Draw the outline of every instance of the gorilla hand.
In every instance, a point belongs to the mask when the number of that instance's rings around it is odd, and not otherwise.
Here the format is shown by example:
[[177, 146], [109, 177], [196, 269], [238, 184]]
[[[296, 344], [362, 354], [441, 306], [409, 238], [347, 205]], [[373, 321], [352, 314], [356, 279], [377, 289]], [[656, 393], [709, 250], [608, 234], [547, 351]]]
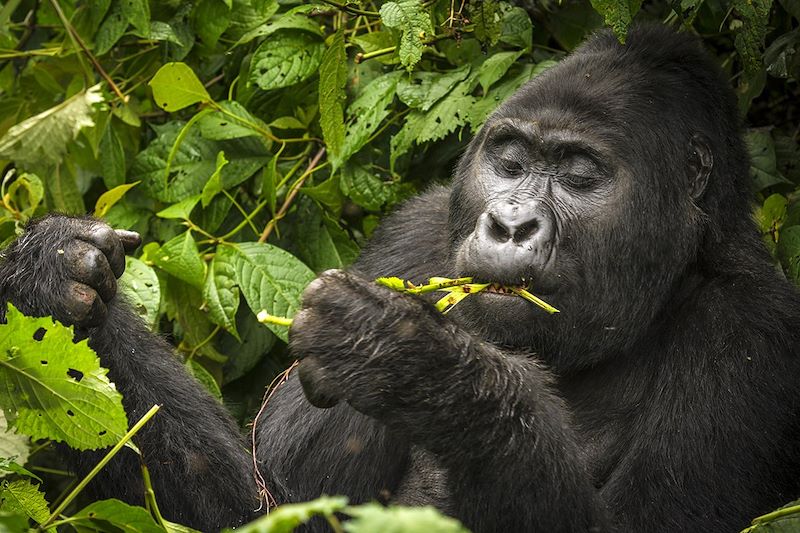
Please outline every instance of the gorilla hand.
[[330, 407], [344, 399], [357, 410], [379, 420], [397, 422], [411, 414], [412, 410], [425, 409], [426, 401], [436, 397], [436, 388], [443, 388], [455, 372], [463, 367], [464, 342], [469, 336], [462, 332], [431, 305], [420, 298], [402, 294], [342, 271], [331, 270], [324, 273], [308, 286], [303, 296], [303, 308], [295, 317], [290, 332], [290, 349], [301, 361], [298, 371], [299, 377], [309, 401], [317, 407]]
[[2, 302], [10, 301], [26, 314], [39, 315], [51, 314], [61, 322], [80, 327], [99, 326], [107, 316], [107, 305], [116, 296], [117, 278], [123, 274], [125, 266], [125, 253], [136, 248], [140, 242], [139, 235], [131, 231], [115, 230], [95, 219], [52, 215], [31, 223], [24, 234], [3, 253], [4, 262], [0, 267], [0, 298]]

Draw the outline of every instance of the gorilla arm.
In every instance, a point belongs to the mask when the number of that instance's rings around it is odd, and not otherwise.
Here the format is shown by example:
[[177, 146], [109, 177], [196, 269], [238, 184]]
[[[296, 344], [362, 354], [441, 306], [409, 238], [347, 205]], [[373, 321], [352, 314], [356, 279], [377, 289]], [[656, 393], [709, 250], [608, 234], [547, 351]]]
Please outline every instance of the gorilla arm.
[[[290, 332], [290, 348], [302, 361], [298, 372], [309, 399], [323, 407], [344, 399], [355, 409], [385, 424], [393, 434], [404, 436], [409, 442], [432, 453], [446, 472], [450, 512], [475, 531], [584, 531], [604, 525], [604, 514], [581, 458], [577, 440], [562, 400], [550, 390], [548, 373], [530, 358], [508, 353], [468, 333], [421, 299], [396, 293], [352, 274], [330, 271], [310, 284]], [[370, 279], [376, 275], [397, 275], [420, 282], [419, 276], [449, 275], [444, 269], [447, 203], [445, 190], [436, 190], [417, 199], [386, 221], [356, 268]], [[431, 205], [436, 204], [440, 215], [431, 217]], [[410, 475], [427, 475], [413, 470]]]
[[[155, 403], [163, 407], [135, 438], [149, 469], [162, 513], [170, 520], [208, 531], [243, 523], [258, 505], [250, 457], [235, 425], [219, 402], [210, 397], [186, 372], [167, 343], [153, 335], [119, 298], [115, 298], [116, 280], [124, 268], [124, 253], [119, 234], [93, 220], [55, 216], [42, 219], [31, 225], [23, 236], [4, 251], [0, 272], [0, 300], [3, 310], [9, 301], [26, 314], [42, 316], [51, 314], [64, 323], [72, 324], [89, 337], [89, 344], [100, 356], [102, 364], [110, 369], [110, 376], [123, 396], [123, 403], [132, 424]], [[138, 458], [129, 450], [122, 450], [92, 484], [93, 490], [102, 497], [117, 497], [132, 503], [142, 503], [143, 489]], [[102, 455], [97, 452], [70, 453], [79, 473], [88, 471]]]

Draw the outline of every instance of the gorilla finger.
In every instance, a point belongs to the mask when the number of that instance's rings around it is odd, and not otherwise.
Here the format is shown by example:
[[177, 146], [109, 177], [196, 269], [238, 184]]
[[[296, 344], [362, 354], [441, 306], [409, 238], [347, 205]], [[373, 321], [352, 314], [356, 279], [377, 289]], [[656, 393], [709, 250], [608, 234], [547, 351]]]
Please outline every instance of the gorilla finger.
[[89, 231], [79, 236], [78, 238], [91, 244], [103, 252], [112, 271], [115, 277], [121, 276], [124, 271], [125, 265], [125, 251], [121, 240], [117, 232], [107, 225], [101, 223], [97, 223], [89, 228]]
[[99, 325], [104, 321], [107, 314], [107, 307], [98, 294], [94, 289], [85, 284], [70, 280], [65, 287], [64, 310], [66, 322], [77, 326], [87, 327], [91, 327]]
[[342, 285], [348, 277], [343, 271], [334, 269], [329, 269], [322, 273], [305, 288], [302, 297], [302, 307], [307, 308], [316, 306], [325, 302], [330, 298], [340, 296], [343, 289]]
[[303, 360], [298, 367], [298, 376], [305, 395], [309, 402], [316, 407], [325, 409], [333, 407], [339, 403], [340, 399], [335, 394], [330, 386], [327, 386], [328, 378], [325, 371], [319, 363], [317, 359], [312, 357]]
[[117, 284], [115, 274], [110, 265], [106, 255], [93, 245], [82, 240], [75, 240], [65, 249], [65, 258], [70, 274], [76, 281], [90, 286], [96, 290], [104, 301], [108, 301], [113, 298], [116, 292]]
[[126, 254], [130, 254], [134, 252], [136, 248], [140, 245], [142, 241], [141, 236], [137, 232], [117, 229], [118, 230], [114, 230], [122, 244]]

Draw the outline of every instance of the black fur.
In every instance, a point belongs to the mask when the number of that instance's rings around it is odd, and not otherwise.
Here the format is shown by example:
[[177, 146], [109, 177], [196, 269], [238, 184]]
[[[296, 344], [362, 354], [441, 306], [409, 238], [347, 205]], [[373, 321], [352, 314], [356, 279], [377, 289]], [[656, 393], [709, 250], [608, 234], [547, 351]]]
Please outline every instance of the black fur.
[[[492, 116], [463, 156], [452, 186], [432, 189], [387, 218], [350, 273], [326, 272], [308, 288], [290, 335], [290, 348], [302, 361], [297, 373], [277, 392], [257, 426], [259, 466], [278, 502], [301, 501], [324, 493], [348, 495], [354, 503], [371, 500], [435, 505], [476, 531], [663, 531], [739, 531], [752, 518], [798, 496], [800, 449], [798, 443], [800, 300], [796, 290], [773, 268], [751, 220], [748, 164], [732, 91], [695, 39], [656, 26], [634, 29], [625, 46], [603, 33], [522, 89]], [[133, 421], [156, 401], [166, 405], [141, 441], [167, 517], [208, 531], [246, 519], [256, 502], [248, 458], [225, 412], [186, 376], [165, 345], [147, 333], [117, 301], [98, 292], [58, 293], [71, 280], [96, 288], [85, 268], [66, 263], [56, 251], [89, 240], [93, 221], [41, 221], [8, 251], [0, 273], [1, 295], [29, 312], [51, 313], [83, 325], [124, 396]], [[423, 283], [430, 276], [468, 275], [511, 284], [527, 281], [563, 312], [550, 317], [521, 299], [481, 294], [466, 299], [445, 318], [423, 299], [398, 294], [367, 281], [388, 274]], [[107, 469], [97, 491], [135, 501], [141, 490], [134, 458], [124, 456]]]

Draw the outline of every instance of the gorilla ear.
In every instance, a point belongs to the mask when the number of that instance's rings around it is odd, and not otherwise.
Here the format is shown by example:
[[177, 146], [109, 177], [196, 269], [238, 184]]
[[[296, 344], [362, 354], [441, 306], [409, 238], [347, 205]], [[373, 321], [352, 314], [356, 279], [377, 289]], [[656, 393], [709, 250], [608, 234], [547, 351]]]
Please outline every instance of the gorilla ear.
[[697, 133], [692, 136], [689, 145], [688, 167], [687, 171], [688, 177], [688, 193], [694, 201], [700, 199], [705, 191], [713, 166], [713, 154], [711, 150], [709, 141], [705, 135]]

